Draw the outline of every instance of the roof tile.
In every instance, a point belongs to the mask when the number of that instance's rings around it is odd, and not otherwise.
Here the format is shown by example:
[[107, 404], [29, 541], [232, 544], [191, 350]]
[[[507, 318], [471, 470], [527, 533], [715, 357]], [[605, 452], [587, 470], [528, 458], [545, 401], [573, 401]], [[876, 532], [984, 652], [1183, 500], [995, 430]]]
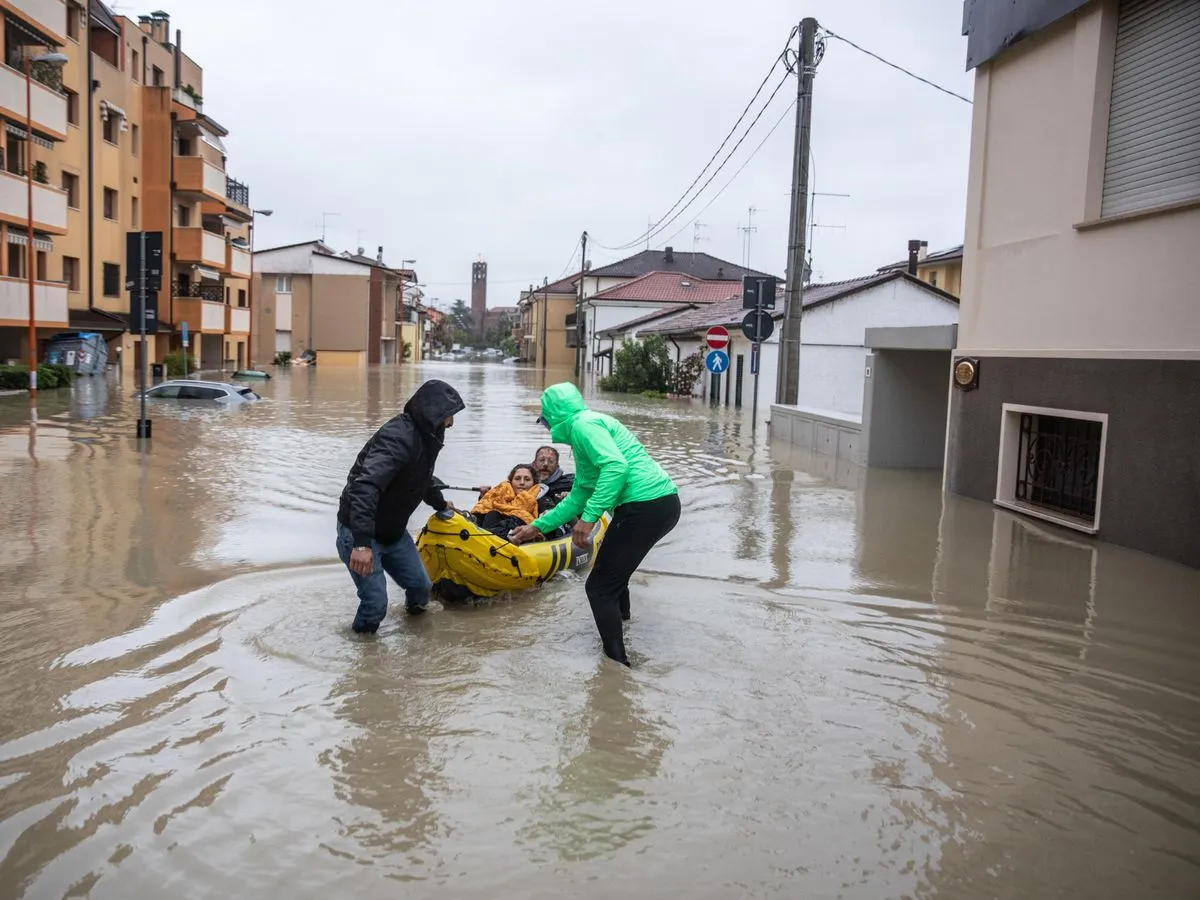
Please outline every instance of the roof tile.
[[741, 287], [739, 282], [703, 280], [676, 272], [655, 271], [593, 295], [588, 300], [613, 300], [710, 304], [741, 294]]

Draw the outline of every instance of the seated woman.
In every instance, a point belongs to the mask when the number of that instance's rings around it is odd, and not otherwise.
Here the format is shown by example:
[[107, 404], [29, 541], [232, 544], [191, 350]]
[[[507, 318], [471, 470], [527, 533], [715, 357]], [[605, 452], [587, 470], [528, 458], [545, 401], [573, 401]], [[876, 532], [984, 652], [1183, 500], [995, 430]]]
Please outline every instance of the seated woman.
[[505, 538], [512, 529], [524, 524], [529, 524], [538, 516], [538, 499], [540, 491], [534, 469], [527, 464], [519, 464], [513, 468], [507, 480], [487, 491], [471, 510], [479, 527]]

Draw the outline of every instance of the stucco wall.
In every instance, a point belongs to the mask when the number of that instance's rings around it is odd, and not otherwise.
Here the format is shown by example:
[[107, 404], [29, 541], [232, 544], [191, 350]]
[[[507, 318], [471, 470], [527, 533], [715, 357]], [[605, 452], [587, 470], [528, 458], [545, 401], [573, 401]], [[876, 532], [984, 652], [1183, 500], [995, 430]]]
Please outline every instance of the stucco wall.
[[1167, 354], [1200, 347], [1200, 207], [1081, 229], [1075, 227], [1099, 216], [1115, 38], [1116, 2], [1089, 5], [976, 70], [959, 348], [982, 354], [1011, 351], [1066, 355], [1122, 351]]

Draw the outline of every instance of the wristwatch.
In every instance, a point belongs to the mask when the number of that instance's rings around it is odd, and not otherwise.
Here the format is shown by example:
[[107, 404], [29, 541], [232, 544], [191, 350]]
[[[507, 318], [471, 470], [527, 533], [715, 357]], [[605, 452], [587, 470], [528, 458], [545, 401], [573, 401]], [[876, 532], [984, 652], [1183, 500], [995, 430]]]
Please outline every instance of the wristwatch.
[[371, 548], [367, 546], [357, 546], [352, 548], [354, 551], [365, 550], [370, 552]]

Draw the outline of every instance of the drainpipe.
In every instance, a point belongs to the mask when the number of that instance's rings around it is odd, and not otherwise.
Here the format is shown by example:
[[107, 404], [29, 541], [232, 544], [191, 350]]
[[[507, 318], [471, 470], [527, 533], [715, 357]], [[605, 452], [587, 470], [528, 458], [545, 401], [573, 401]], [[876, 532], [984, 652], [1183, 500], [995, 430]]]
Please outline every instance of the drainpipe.
[[676, 352], [676, 358], [675, 362], [678, 364], [681, 358], [681, 349], [673, 336], [667, 337], [675, 348]]
[[87, 55], [87, 116], [88, 120], [87, 137], [87, 200], [88, 206], [87, 221], [88, 273], [88, 309], [92, 312], [97, 311], [94, 302], [94, 180], [94, 95], [95, 91], [94, 70], [91, 43], [91, 25], [87, 22], [87, 39], [85, 43], [85, 51]]

